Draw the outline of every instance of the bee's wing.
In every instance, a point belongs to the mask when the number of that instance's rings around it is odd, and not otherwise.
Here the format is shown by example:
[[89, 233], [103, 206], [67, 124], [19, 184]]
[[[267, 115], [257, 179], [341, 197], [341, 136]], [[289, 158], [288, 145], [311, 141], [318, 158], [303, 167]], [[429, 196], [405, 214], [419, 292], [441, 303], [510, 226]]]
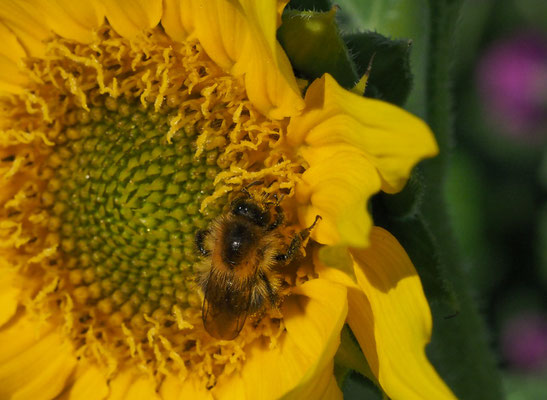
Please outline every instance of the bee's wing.
[[251, 296], [249, 291], [238, 292], [236, 296], [229, 296], [225, 293], [209, 293], [213, 290], [206, 290], [202, 308], [202, 317], [205, 329], [212, 336], [218, 339], [231, 340], [237, 337], [244, 326], [248, 313]]
[[218, 339], [227, 340], [233, 340], [238, 336], [244, 325], [248, 313], [246, 311], [240, 312], [234, 312], [223, 307], [221, 308], [216, 307], [210, 302], [204, 299], [202, 314], [204, 326], [207, 332], [212, 336]]

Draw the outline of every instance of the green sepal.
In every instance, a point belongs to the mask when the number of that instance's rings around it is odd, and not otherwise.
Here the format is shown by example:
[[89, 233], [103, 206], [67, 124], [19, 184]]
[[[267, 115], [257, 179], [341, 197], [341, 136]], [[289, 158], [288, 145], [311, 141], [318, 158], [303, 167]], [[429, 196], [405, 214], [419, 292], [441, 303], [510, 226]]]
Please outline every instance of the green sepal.
[[366, 73], [369, 63], [371, 63], [371, 69], [365, 92], [365, 96], [384, 100], [397, 105], [403, 105], [411, 91], [413, 78], [410, 66], [410, 54], [412, 41], [407, 39], [393, 40], [374, 32], [364, 32], [347, 35], [343, 37], [356, 66], [358, 75], [362, 76]]
[[329, 11], [332, 7], [332, 3], [328, 0], [292, 0], [288, 3], [288, 7], [295, 10], [308, 11], [312, 10], [313, 11]]
[[379, 212], [378, 208], [380, 208], [382, 212], [388, 214], [390, 218], [401, 219], [411, 218], [416, 216], [419, 210], [423, 196], [423, 177], [418, 167], [413, 172], [409, 180], [403, 190], [395, 194], [389, 194], [381, 192], [372, 199], [373, 207], [376, 207], [375, 212]]
[[346, 88], [352, 88], [359, 78], [344, 42], [340, 36], [335, 16], [337, 8], [333, 8], [329, 11], [325, 12], [286, 10], [283, 14], [282, 24], [277, 32], [277, 36], [291, 63], [297, 76], [310, 81], [320, 77], [325, 73], [332, 75], [340, 85]]

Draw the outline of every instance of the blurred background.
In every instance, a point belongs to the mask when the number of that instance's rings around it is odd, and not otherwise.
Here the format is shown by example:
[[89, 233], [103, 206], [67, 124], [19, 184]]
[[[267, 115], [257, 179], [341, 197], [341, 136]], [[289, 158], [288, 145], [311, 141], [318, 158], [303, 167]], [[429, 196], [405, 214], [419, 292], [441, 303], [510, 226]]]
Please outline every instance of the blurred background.
[[[502, 373], [503, 389], [508, 400], [547, 400], [547, 0], [464, 0], [455, 35], [453, 65], [454, 117], [454, 138], [445, 195], [455, 236], [458, 240], [475, 299], [490, 331], [490, 341]], [[414, 78], [414, 88], [404, 107], [423, 117], [425, 112], [426, 67], [423, 56], [428, 48], [427, 4], [427, 0], [340, 0], [339, 20], [347, 31], [369, 29], [397, 38], [411, 38], [413, 42], [411, 61]], [[374, 388], [356, 375], [343, 385], [346, 398], [377, 398]]]
[[464, 254], [479, 306], [491, 330], [492, 343], [497, 353], [502, 370], [504, 387], [508, 399], [547, 399], [547, 0], [508, 0], [486, 1], [465, 1], [456, 33], [456, 54], [454, 67], [455, 119], [455, 142], [446, 195], [454, 229]]

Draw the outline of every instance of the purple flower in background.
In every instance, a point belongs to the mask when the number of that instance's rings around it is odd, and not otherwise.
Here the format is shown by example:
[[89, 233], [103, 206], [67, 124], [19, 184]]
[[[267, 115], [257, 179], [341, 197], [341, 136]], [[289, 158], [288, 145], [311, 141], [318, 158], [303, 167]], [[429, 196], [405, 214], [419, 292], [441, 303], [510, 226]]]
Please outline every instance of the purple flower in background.
[[489, 119], [496, 124], [502, 133], [528, 141], [538, 141], [547, 137], [547, 36], [533, 33], [524, 33], [497, 42], [488, 49], [479, 64], [477, 74], [480, 95]]
[[511, 366], [517, 369], [528, 370], [540, 370], [547, 367], [547, 317], [540, 315], [529, 314], [514, 317], [505, 324], [502, 334], [502, 349], [504, 357]]

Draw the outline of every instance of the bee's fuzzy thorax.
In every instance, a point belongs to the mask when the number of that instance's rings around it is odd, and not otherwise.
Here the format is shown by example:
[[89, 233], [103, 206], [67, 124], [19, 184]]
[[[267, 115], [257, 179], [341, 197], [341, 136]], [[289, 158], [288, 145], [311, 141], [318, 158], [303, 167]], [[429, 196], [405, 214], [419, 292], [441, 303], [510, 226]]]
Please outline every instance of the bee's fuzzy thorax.
[[200, 250], [204, 257], [198, 267], [196, 280], [204, 295], [203, 318], [205, 328], [212, 336], [222, 339], [234, 339], [242, 328], [247, 315], [255, 314], [267, 308], [277, 307], [282, 297], [279, 292], [282, 285], [282, 268], [298, 253], [289, 251], [288, 240], [282, 232], [282, 226], [279, 222], [283, 218], [281, 206], [275, 205], [276, 216], [271, 217], [267, 207], [250, 199], [240, 198], [231, 203], [237, 206], [243, 204], [243, 207], [237, 207], [213, 220], [207, 230], [199, 233], [196, 238]]

